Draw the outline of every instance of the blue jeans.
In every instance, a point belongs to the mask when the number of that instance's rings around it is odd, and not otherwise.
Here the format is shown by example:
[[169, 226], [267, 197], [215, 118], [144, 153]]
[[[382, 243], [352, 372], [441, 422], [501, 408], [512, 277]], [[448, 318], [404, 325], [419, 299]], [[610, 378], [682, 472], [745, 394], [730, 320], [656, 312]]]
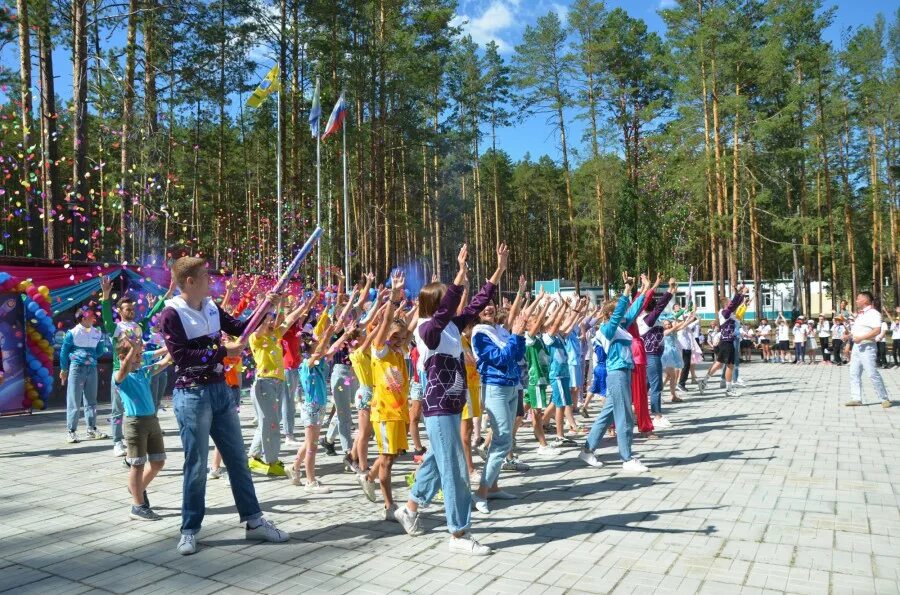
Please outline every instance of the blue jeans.
[[330, 381], [333, 399], [337, 413], [332, 419], [326, 438], [332, 443], [336, 437], [340, 437], [341, 447], [344, 452], [349, 452], [354, 444], [352, 436], [352, 420], [351, 403], [354, 399], [358, 388], [358, 381], [351, 367], [344, 364], [334, 364]]
[[67, 383], [67, 431], [75, 432], [77, 427], [79, 408], [83, 405], [85, 422], [88, 430], [96, 430], [97, 386], [97, 366], [84, 366], [72, 363], [69, 368]]
[[296, 404], [295, 397], [299, 397], [300, 393], [299, 372], [299, 368], [285, 370], [284, 393], [282, 397], [282, 430], [285, 437], [293, 440], [296, 414]]
[[502, 464], [512, 445], [512, 431], [515, 421], [518, 398], [518, 392], [515, 386], [482, 385], [482, 391], [484, 408], [488, 415], [488, 421], [493, 433], [488, 455], [481, 481], [481, 485], [489, 488], [493, 486], [499, 477]]
[[409, 498], [422, 506], [427, 505], [437, 494], [438, 490], [442, 489], [448, 530], [452, 533], [464, 531], [470, 527], [472, 499], [460, 432], [461, 413], [456, 414], [428, 416], [424, 418], [425, 428], [430, 440], [430, 446], [416, 474], [415, 481], [411, 489]]
[[623, 461], [631, 460], [632, 456], [631, 448], [634, 423], [631, 395], [631, 370], [625, 369], [607, 371], [607, 395], [603, 407], [592, 426], [585, 443], [584, 448], [590, 451], [599, 448], [602, 439], [610, 424], [614, 420], [616, 427], [616, 435], [620, 455]]
[[661, 396], [663, 384], [663, 370], [661, 360], [661, 355], [656, 355], [647, 353], [647, 374], [650, 402], [651, 413], [657, 415], [661, 415]]
[[862, 402], [862, 376], [864, 372], [869, 376], [879, 400], [883, 401], [888, 400], [888, 395], [882, 378], [876, 366], [876, 359], [877, 347], [875, 343], [858, 344], [854, 343], [851, 351], [850, 368], [850, 392], [852, 401]]
[[274, 378], [256, 378], [253, 387], [253, 400], [257, 417], [257, 427], [254, 434], [249, 451], [251, 457], [261, 457], [265, 463], [270, 464], [278, 460], [280, 448], [280, 434], [279, 429], [281, 410], [281, 404], [280, 400], [284, 391], [284, 382]]
[[240, 421], [231, 394], [224, 382], [185, 388], [176, 388], [173, 393], [173, 407], [179, 429], [185, 456], [183, 468], [182, 534], [195, 534], [199, 532], [205, 513], [205, 497], [209, 443], [211, 437], [219, 451], [228, 470], [232, 493], [242, 522], [262, 517], [249, 470], [241, 433]]
[[110, 389], [111, 408], [110, 417], [110, 436], [114, 443], [124, 441], [123, 425], [124, 417], [124, 409], [119, 392], [114, 382], [110, 382]]

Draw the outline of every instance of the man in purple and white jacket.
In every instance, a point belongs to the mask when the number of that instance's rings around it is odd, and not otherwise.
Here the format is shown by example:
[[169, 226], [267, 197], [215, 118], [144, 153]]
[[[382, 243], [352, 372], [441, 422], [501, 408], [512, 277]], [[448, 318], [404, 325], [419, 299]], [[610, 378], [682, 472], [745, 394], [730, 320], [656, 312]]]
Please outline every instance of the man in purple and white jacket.
[[173, 406], [184, 450], [182, 516], [181, 537], [176, 550], [183, 555], [191, 555], [197, 551], [196, 535], [200, 530], [205, 512], [206, 469], [210, 436], [220, 452], [228, 470], [232, 491], [241, 521], [246, 523], [246, 539], [286, 542], [290, 536], [263, 518], [250, 474], [235, 402], [225, 384], [223, 359], [228, 355], [240, 355], [246, 345], [238, 340], [221, 342], [222, 333], [236, 337], [242, 335], [247, 323], [238, 321], [223, 311], [209, 296], [209, 277], [204, 259], [186, 256], [177, 259], [171, 271], [182, 294], [167, 301], [160, 315], [160, 329], [175, 365], [176, 380], [173, 395]]
[[719, 311], [718, 318], [720, 329], [720, 336], [719, 349], [716, 360], [709, 369], [706, 377], [702, 378], [699, 383], [699, 387], [701, 394], [706, 390], [709, 378], [714, 376], [725, 365], [726, 396], [741, 396], [734, 386], [732, 380], [736, 358], [735, 337], [739, 332], [739, 323], [734, 314], [738, 307], [746, 299], [749, 289], [744, 285], [740, 285], [727, 306]]
[[658, 298], [653, 297], [651, 302], [647, 307], [650, 311], [638, 318], [637, 323], [641, 340], [644, 344], [647, 360], [647, 376], [651, 411], [654, 427], [664, 428], [672, 426], [670, 422], [662, 416], [661, 405], [662, 401], [661, 396], [663, 384], [663, 367], [661, 361], [662, 354], [664, 350], [664, 333], [662, 325], [658, 323], [658, 319], [678, 289], [675, 277], [670, 277], [668, 291]]

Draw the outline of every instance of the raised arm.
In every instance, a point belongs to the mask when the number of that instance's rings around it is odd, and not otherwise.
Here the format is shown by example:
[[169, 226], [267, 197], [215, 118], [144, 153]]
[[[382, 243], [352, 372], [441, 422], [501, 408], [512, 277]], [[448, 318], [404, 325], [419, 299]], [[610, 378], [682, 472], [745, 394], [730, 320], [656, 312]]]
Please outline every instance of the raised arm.
[[102, 330], [111, 336], [115, 335], [116, 323], [114, 322], [111, 304], [112, 281], [109, 276], [104, 276], [101, 280], [101, 308]]
[[129, 350], [124, 360], [120, 362], [120, 366], [115, 375], [114, 376], [114, 380], [116, 384], [120, 384], [127, 377], [130, 364], [138, 358], [136, 347], [134, 343], [126, 337], [122, 337], [123, 340], [129, 341]]
[[391, 294], [384, 317], [375, 332], [375, 336], [373, 340], [373, 345], [376, 350], [380, 350], [384, 347], [389, 333], [389, 329], [392, 322], [395, 309], [400, 302], [400, 299], [403, 295], [403, 290], [405, 286], [405, 276], [402, 271], [398, 271], [391, 279], [392, 283]]
[[418, 332], [425, 345], [430, 349], [435, 349], [439, 345], [441, 333], [452, 320], [461, 299], [467, 275], [467, 267], [466, 262], [468, 254], [465, 243], [460, 250], [457, 259], [459, 268], [453, 284], [448, 286], [438, 307], [432, 318], [421, 325]]
[[368, 295], [375, 277], [373, 273], [369, 272], [365, 275], [365, 282], [356, 305], [357, 308], [363, 308], [365, 304], [366, 299]]

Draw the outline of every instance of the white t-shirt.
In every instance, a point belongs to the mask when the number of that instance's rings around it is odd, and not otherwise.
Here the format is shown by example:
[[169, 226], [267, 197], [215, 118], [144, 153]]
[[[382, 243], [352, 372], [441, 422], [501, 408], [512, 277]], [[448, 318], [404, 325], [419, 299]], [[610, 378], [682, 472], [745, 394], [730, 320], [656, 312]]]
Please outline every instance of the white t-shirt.
[[807, 328], [805, 324], [794, 325], [792, 333], [793, 333], [793, 339], [794, 343], [802, 343], [806, 341], [807, 337]]
[[819, 338], [826, 338], [830, 337], [830, 324], [828, 320], [824, 320], [817, 325], [817, 332]]
[[874, 339], [857, 340], [855, 335], [862, 334], [867, 334], [875, 329], [880, 329], [882, 324], [882, 317], [880, 312], [871, 306], [860, 312], [856, 315], [851, 327], [851, 334], [854, 338], [854, 342], [858, 344], [874, 343]]
[[762, 339], [769, 339], [772, 331], [771, 326], [767, 324], [764, 324], [759, 326], [757, 330], [758, 336]]
[[788, 341], [789, 339], [790, 327], [785, 323], [783, 322], [778, 324], [777, 329], [777, 339], [780, 343], [780, 341]]
[[832, 340], [843, 340], [843, 336], [846, 328], [843, 323], [837, 323], [832, 326], [831, 332], [832, 330]]
[[881, 333], [877, 338], [878, 342], [885, 343], [887, 339], [887, 332], [889, 328], [888, 323], [883, 320], [881, 324]]
[[892, 340], [900, 340], [900, 322], [896, 321], [891, 323], [890, 329], [892, 334]]

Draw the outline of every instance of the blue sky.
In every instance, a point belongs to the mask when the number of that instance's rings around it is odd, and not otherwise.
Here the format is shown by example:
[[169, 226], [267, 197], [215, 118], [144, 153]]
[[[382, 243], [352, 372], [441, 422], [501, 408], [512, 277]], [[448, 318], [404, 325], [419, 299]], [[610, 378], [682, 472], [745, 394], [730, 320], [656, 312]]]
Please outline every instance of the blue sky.
[[[459, 0], [458, 13], [455, 21], [481, 45], [496, 40], [505, 59], [511, 58], [515, 47], [521, 40], [525, 27], [535, 23], [538, 17], [554, 10], [564, 21], [574, 0]], [[498, 146], [508, 152], [513, 159], [519, 159], [529, 152], [534, 159], [545, 153], [558, 160], [560, 153], [556, 134], [543, 114], [517, 122], [514, 126], [498, 131]], [[826, 1], [826, 5], [833, 5], [837, 8], [834, 22], [827, 32], [827, 39], [837, 46], [840, 45], [841, 32], [849, 28], [872, 23], [877, 13], [882, 11], [887, 18], [900, 4], [897, 0], [852, 0]], [[674, 0], [605, 0], [608, 8], [622, 7], [633, 17], [644, 19], [651, 30], [664, 34], [664, 24], [657, 11], [674, 3]], [[58, 93], [67, 99], [71, 96], [71, 73], [70, 50], [59, 46], [53, 54]], [[579, 150], [583, 148], [582, 138], [585, 130], [585, 123], [573, 114], [567, 114], [568, 133], [577, 161]], [[18, 67], [18, 52], [16, 44], [8, 44], [0, 57], [0, 65], [15, 71]], [[261, 80], [272, 64], [264, 59], [259, 64], [258, 76]], [[329, 112], [334, 98], [323, 98], [324, 118]], [[111, 38], [110, 43], [124, 43], [124, 34], [119, 30]], [[0, 104], [9, 100], [0, 89]]]
[[[477, 43], [484, 44], [492, 40], [497, 42], [505, 58], [510, 58], [527, 25], [534, 24], [538, 17], [554, 10], [564, 20], [574, 0], [459, 0], [458, 20]], [[511, 127], [498, 132], [498, 146], [507, 151], [513, 159], [519, 159], [529, 152], [533, 159], [545, 153], [558, 160], [560, 153], [556, 132], [548, 125], [546, 116], [541, 115], [524, 120]], [[825, 37], [836, 47], [840, 47], [841, 32], [849, 28], [873, 23], [877, 13], [882, 12], [888, 20], [900, 4], [892, 0], [846, 0], [835, 2], [826, 0], [825, 5], [837, 7], [834, 21]], [[649, 29], [664, 35], [665, 26], [657, 11], [675, 5], [674, 0], [606, 0], [607, 9], [622, 7], [634, 18], [640, 18], [647, 22]], [[572, 113], [567, 122], [569, 139], [576, 144], [575, 149], [586, 149], [581, 142], [587, 122], [575, 119]]]

